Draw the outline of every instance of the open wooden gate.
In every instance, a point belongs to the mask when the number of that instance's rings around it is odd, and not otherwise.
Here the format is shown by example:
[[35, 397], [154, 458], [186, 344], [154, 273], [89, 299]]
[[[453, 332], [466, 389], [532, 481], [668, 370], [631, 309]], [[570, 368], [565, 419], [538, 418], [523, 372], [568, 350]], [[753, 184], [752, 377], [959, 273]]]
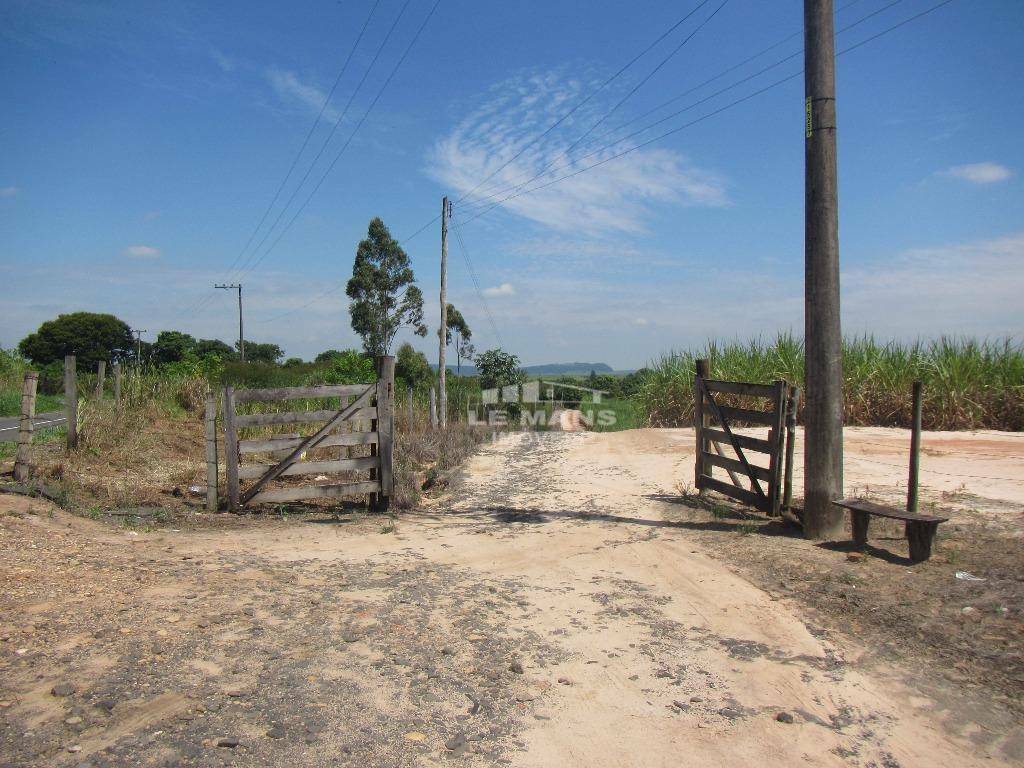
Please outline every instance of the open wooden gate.
[[[791, 484], [793, 429], [783, 430], [796, 421], [787, 418], [788, 413], [795, 414], [797, 392], [782, 381], [766, 384], [712, 380], [707, 377], [706, 361], [698, 361], [698, 371], [694, 384], [696, 446], [695, 483], [697, 488], [717, 491], [773, 516], [779, 516], [783, 502], [784, 466], [787, 503]], [[767, 427], [767, 437], [736, 433], [739, 425]], [[753, 397], [766, 402], [768, 406], [746, 407], [724, 404], [727, 395], [730, 402], [740, 402]], [[748, 453], [767, 455], [767, 466], [752, 461]], [[715, 467], [725, 470], [731, 483], [712, 476]]]
[[[293, 502], [317, 498], [341, 498], [369, 495], [371, 507], [385, 510], [394, 488], [392, 466], [394, 395], [394, 357], [378, 358], [378, 379], [374, 384], [341, 385], [235, 390], [225, 387], [223, 404], [229, 508], [234, 512], [249, 504]], [[332, 410], [299, 410], [282, 412], [238, 413], [238, 405], [256, 402], [263, 403], [340, 398], [340, 407]], [[273, 434], [239, 440], [239, 430], [296, 424], [319, 424], [309, 435]], [[330, 475], [339, 473], [365, 475], [356, 481], [339, 482], [338, 478], [310, 485], [267, 487], [282, 478], [310, 475]], [[339, 446], [340, 458], [305, 460], [310, 451]], [[272, 456], [273, 462], [244, 463], [245, 456]], [[355, 446], [369, 446], [368, 455], [353, 457], [349, 455]], [[251, 479], [255, 481], [242, 491], [239, 481]]]

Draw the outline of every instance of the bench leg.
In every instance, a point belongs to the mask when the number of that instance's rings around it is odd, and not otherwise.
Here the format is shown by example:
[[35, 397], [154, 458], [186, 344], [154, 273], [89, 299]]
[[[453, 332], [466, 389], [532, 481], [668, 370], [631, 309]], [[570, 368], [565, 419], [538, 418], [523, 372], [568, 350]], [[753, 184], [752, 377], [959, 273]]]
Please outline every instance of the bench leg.
[[853, 540], [858, 548], [862, 548], [866, 546], [868, 538], [868, 532], [870, 517], [869, 513], [855, 510], [851, 510], [851, 519]]
[[908, 541], [910, 558], [913, 562], [922, 562], [930, 559], [932, 544], [938, 524], [933, 522], [907, 521], [906, 526], [906, 536]]

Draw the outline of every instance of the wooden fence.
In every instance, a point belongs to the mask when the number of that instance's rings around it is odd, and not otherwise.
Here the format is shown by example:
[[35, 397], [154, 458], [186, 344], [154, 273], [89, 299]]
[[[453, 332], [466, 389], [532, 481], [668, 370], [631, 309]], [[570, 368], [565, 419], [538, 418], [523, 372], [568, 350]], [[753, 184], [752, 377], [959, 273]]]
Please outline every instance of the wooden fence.
[[[341, 385], [235, 390], [226, 386], [223, 395], [223, 412], [226, 477], [229, 509], [235, 512], [250, 504], [293, 502], [317, 498], [339, 499], [367, 495], [374, 509], [386, 509], [393, 493], [394, 357], [386, 356], [378, 359], [378, 378], [374, 384]], [[339, 408], [256, 413], [239, 413], [239, 406], [248, 403], [277, 403], [300, 399], [339, 399]], [[318, 424], [312, 434], [276, 433], [239, 439], [240, 430], [300, 425]], [[362, 476], [357, 479], [335, 477], [322, 483], [290, 485], [283, 478], [313, 475], [335, 475]], [[320, 454], [333, 447], [339, 448], [335, 458], [306, 458], [314, 451]], [[207, 463], [216, 467], [216, 447], [211, 452], [208, 429]], [[352, 448], [368, 445], [368, 455], [351, 457]], [[254, 481], [243, 489], [241, 481]], [[211, 481], [216, 489], [216, 473]]]

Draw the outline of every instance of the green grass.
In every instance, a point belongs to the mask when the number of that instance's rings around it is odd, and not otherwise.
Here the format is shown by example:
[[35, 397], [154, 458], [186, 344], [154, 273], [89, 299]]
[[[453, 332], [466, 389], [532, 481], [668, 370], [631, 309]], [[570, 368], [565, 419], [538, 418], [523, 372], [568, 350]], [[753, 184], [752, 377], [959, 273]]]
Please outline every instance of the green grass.
[[[845, 340], [843, 350], [845, 423], [850, 425], [909, 426], [911, 415], [911, 384], [919, 378], [924, 383], [923, 424], [926, 429], [954, 430], [987, 428], [1014, 431], [1024, 430], [1024, 346], [1010, 339], [996, 341], [948, 338], [919, 343], [877, 342], [872, 336]], [[803, 343], [790, 335], [782, 335], [771, 342], [757, 340], [748, 342], [710, 343], [703, 349], [668, 353], [653, 363], [636, 399], [648, 422], [656, 426], [685, 426], [692, 423], [694, 360], [709, 358], [712, 378], [765, 383], [783, 379], [803, 388]]]
[[579, 407], [592, 431], [603, 432], [619, 431], [639, 428], [645, 425], [644, 414], [639, 403], [633, 400], [624, 399], [616, 400], [602, 399], [602, 403], [582, 402]]
[[[20, 416], [21, 410], [21, 394], [20, 390], [6, 390], [0, 391], [0, 417], [13, 417]], [[62, 410], [63, 406], [62, 398], [55, 396], [38, 394], [36, 400], [36, 413], [43, 413]]]

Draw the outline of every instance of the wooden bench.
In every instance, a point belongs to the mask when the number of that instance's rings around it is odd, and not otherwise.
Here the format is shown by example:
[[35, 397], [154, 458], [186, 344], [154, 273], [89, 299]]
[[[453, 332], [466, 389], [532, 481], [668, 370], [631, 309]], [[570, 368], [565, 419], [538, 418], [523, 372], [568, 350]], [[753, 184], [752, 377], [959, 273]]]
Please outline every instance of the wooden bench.
[[850, 510], [854, 542], [860, 547], [866, 546], [870, 516], [877, 516], [906, 521], [905, 530], [909, 546], [910, 559], [915, 562], [927, 561], [931, 554], [932, 543], [939, 524], [949, 519], [943, 517], [924, 515], [906, 511], [861, 499], [848, 498], [832, 502], [837, 506]]

